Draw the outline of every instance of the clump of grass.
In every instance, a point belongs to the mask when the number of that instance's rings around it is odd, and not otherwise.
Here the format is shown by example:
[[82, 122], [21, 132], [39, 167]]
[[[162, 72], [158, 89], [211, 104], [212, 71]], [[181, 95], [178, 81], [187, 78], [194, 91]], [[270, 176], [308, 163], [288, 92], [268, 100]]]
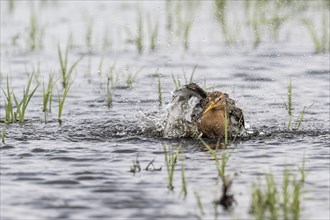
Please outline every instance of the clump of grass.
[[93, 49], [93, 41], [92, 43], [93, 35], [93, 20], [88, 20], [87, 23], [86, 27], [87, 27], [85, 35], [86, 46], [87, 46], [88, 51], [92, 51]]
[[44, 116], [45, 124], [47, 121], [47, 112], [51, 112], [52, 96], [53, 89], [54, 83], [53, 76], [54, 75], [50, 74], [48, 84], [46, 89], [44, 81], [43, 84], [43, 107], [42, 111], [44, 112]]
[[115, 88], [111, 87], [111, 82], [109, 77], [108, 79], [107, 86], [107, 90], [106, 97], [107, 105], [110, 109], [112, 107], [113, 101], [113, 97], [114, 89]]
[[29, 36], [28, 40], [29, 50], [34, 51], [42, 48], [42, 44], [44, 33], [44, 27], [40, 27], [40, 24], [38, 24], [36, 14], [33, 8], [31, 11], [30, 19]]
[[169, 0], [166, 0], [165, 11], [166, 9], [166, 29], [170, 31], [172, 30], [173, 26], [173, 9], [172, 5], [173, 1]]
[[118, 80], [118, 75], [115, 74], [116, 68], [116, 63], [114, 63], [110, 66], [108, 74], [108, 84], [112, 87], [110, 88], [115, 88], [116, 84]]
[[[185, 84], [188, 84], [193, 82], [193, 78], [196, 70], [198, 66], [199, 65], [195, 65], [192, 70], [190, 75], [189, 80], [187, 74], [184, 68], [182, 68], [182, 72], [183, 78], [185, 82]], [[181, 87], [181, 79], [178, 75], [176, 76], [175, 77], [173, 73], [172, 74], [172, 78], [175, 88], [177, 89]]]
[[188, 50], [189, 46], [189, 38], [191, 30], [192, 25], [193, 23], [192, 19], [187, 19], [183, 24], [184, 28], [183, 37], [183, 42], [185, 50]]
[[216, 16], [221, 26], [221, 29], [224, 36], [227, 44], [234, 44], [235, 42], [233, 35], [230, 33], [229, 32], [226, 17], [226, 7], [225, 9], [226, 4], [226, 0], [216, 0], [215, 2]]
[[260, 9], [262, 6], [263, 2], [261, 1], [257, 1], [255, 2], [255, 6], [254, 8], [252, 20], [251, 25], [252, 23], [252, 28], [254, 36], [254, 45], [255, 49], [261, 42], [261, 36], [260, 32], [261, 20], [263, 20], [258, 17], [260, 17], [259, 12], [260, 14]]
[[138, 75], [143, 69], [143, 67], [142, 67], [134, 73], [128, 69], [127, 72], [127, 76], [126, 83], [129, 88], [132, 88], [133, 84], [135, 81]]
[[107, 84], [106, 97], [107, 105], [110, 109], [112, 107], [113, 101], [113, 96], [116, 85], [116, 83], [118, 80], [118, 78], [115, 78], [119, 75], [115, 75], [115, 71], [116, 65], [114, 62], [114, 64], [110, 66], [108, 75], [107, 80]]
[[306, 111], [310, 109], [313, 105], [314, 104], [312, 104], [308, 106], [304, 106], [303, 110], [302, 110], [298, 119], [296, 130], [297, 128], [297, 130], [300, 129], [301, 124], [305, 115]]
[[319, 36], [316, 29], [315, 30], [315, 25], [311, 23], [312, 22], [304, 18], [303, 22], [307, 29], [312, 39], [314, 45], [315, 51], [315, 52], [319, 53], [329, 51], [330, 49], [329, 27], [329, 18], [326, 17], [328, 16], [324, 13], [322, 17], [322, 29], [321, 27], [322, 32]]
[[28, 84], [26, 90], [24, 87], [23, 92], [23, 97], [21, 101], [19, 103], [18, 101], [14, 93], [13, 92], [13, 97], [15, 102], [16, 108], [15, 117], [15, 121], [17, 120], [17, 116], [20, 123], [24, 123], [25, 119], [25, 113], [29, 103], [34, 94], [37, 89], [39, 85], [39, 83], [30, 93], [30, 89], [32, 81], [33, 75], [35, 73], [32, 73], [28, 81]]
[[58, 89], [57, 87], [58, 95], [58, 108], [59, 106], [58, 113], [58, 121], [61, 126], [62, 122], [62, 113], [64, 106], [65, 101], [67, 97], [69, 91], [72, 84], [72, 82], [68, 83], [66, 87], [63, 89], [63, 93], [61, 97], [59, 90]]
[[152, 22], [152, 20], [150, 16], [148, 18], [148, 22], [149, 38], [150, 43], [149, 47], [150, 51], [155, 51], [156, 47], [157, 40], [158, 36], [158, 32], [159, 28], [158, 22], [155, 23], [153, 27]]
[[272, 17], [269, 21], [270, 26], [272, 27], [271, 31], [272, 33], [271, 35], [273, 40], [277, 40], [279, 35], [279, 32], [285, 21], [287, 21], [289, 17], [288, 15], [284, 16], [281, 16], [279, 15], [280, 11], [284, 9], [283, 7], [283, 3], [282, 3], [279, 1], [278, 1], [274, 3], [274, 6], [272, 12], [273, 13]]
[[68, 60], [68, 54], [69, 50], [68, 45], [67, 45], [63, 56], [60, 46], [58, 46], [58, 54], [60, 65], [62, 78], [62, 82], [63, 88], [66, 88], [68, 86], [70, 79], [70, 77], [73, 71], [81, 60], [83, 59], [83, 56], [82, 56], [77, 60], [69, 67]]
[[[293, 109], [292, 98], [293, 94], [292, 89], [292, 79], [291, 77], [288, 86], [288, 98], [287, 102], [284, 102], [289, 116], [288, 129], [291, 129], [292, 125], [293, 113], [294, 107]], [[301, 112], [297, 121], [297, 126], [296, 128], [297, 130], [301, 128], [300, 127], [306, 112], [308, 110], [314, 105], [312, 104], [308, 106], [304, 106], [303, 110]]]
[[137, 22], [136, 26], [137, 28], [135, 36], [132, 35], [132, 34], [128, 28], [126, 28], [126, 31], [129, 37], [129, 42], [135, 44], [137, 50], [140, 55], [141, 53], [142, 55], [144, 46], [143, 29], [143, 23], [142, 16], [140, 11], [138, 11], [137, 14], [136, 22]]
[[175, 88], [178, 89], [181, 87], [181, 81], [179, 77], [177, 76], [176, 78], [172, 72], [172, 77]]
[[7, 91], [2, 90], [4, 94], [6, 99], [5, 102], [5, 123], [8, 124], [11, 122], [16, 122], [16, 117], [13, 106], [13, 97], [12, 99], [13, 93], [13, 89], [10, 88], [9, 84], [8, 75], [7, 77], [7, 81], [6, 83], [7, 89], [6, 89]]
[[162, 92], [161, 85], [160, 74], [158, 74], [158, 95], [159, 107], [162, 107], [163, 103]]
[[178, 156], [181, 150], [181, 145], [179, 145], [179, 146], [175, 152], [176, 153], [173, 153], [171, 147], [167, 148], [166, 145], [163, 145], [165, 160], [166, 167], [168, 178], [168, 188], [172, 191], [174, 188], [173, 184], [175, 167], [177, 163]]
[[137, 26], [137, 35], [135, 41], [136, 46], [139, 54], [142, 54], [143, 50], [143, 24], [141, 12], [138, 13]]
[[286, 168], [283, 174], [283, 181], [281, 189], [276, 183], [273, 174], [267, 174], [265, 177], [266, 183], [266, 187], [261, 187], [260, 182], [256, 185], [254, 182], [252, 190], [250, 210], [256, 219], [299, 219], [300, 215], [300, 208], [302, 188], [302, 184], [301, 180], [297, 180], [297, 178], [292, 176], [291, 172]]
[[195, 65], [192, 70], [190, 76], [188, 81], [188, 79], [184, 68], [182, 68], [183, 72], [184, 80], [185, 78], [185, 83], [188, 84], [193, 82], [193, 78], [196, 70], [198, 66], [199, 65]]
[[130, 172], [134, 173], [142, 171], [141, 170], [141, 168], [140, 163], [138, 159], [138, 154], [135, 161], [134, 159], [132, 162], [132, 166], [130, 168]]

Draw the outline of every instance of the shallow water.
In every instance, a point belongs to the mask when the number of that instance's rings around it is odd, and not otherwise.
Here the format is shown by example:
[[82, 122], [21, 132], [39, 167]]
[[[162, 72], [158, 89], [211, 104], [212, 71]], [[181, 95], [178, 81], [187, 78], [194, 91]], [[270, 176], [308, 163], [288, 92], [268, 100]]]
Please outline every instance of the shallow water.
[[[305, 157], [306, 181], [303, 186], [301, 219], [327, 219], [329, 215], [330, 196], [329, 99], [329, 53], [314, 53], [309, 36], [300, 25], [289, 23], [280, 31], [280, 39], [275, 42], [267, 40], [254, 49], [248, 43], [244, 45], [228, 46], [219, 40], [221, 34], [215, 20], [211, 14], [212, 2], [200, 3], [194, 10], [194, 18], [188, 51], [184, 51], [181, 41], [164, 29], [166, 12], [165, 3], [129, 2], [78, 2], [51, 2], [44, 5], [35, 4], [39, 20], [45, 27], [44, 46], [41, 51], [28, 52], [25, 45], [29, 21], [31, 2], [17, 2], [13, 14], [9, 14], [7, 7], [8, 2], [1, 1], [1, 88], [5, 88], [5, 79], [7, 75], [18, 97], [27, 81], [27, 76], [40, 62], [40, 76], [33, 81], [48, 81], [48, 74], [52, 71], [58, 72], [57, 41], [65, 45], [71, 29], [74, 41], [73, 49], [69, 54], [70, 63], [85, 54], [74, 75], [74, 81], [63, 110], [63, 125], [57, 123], [57, 92], [54, 88], [53, 112], [48, 115], [48, 123], [44, 124], [42, 108], [42, 85], [40, 85], [28, 108], [25, 125], [11, 124], [5, 126], [6, 144], [1, 146], [1, 219], [92, 219], [103, 218], [146, 219], [167, 218], [197, 219], [201, 215], [193, 192], [199, 193], [205, 212], [203, 218], [250, 219], [254, 217], [249, 214], [251, 188], [252, 184], [263, 178], [265, 172], [272, 172], [280, 185], [285, 166], [290, 166], [295, 173]], [[234, 180], [232, 189], [236, 202], [231, 210], [227, 211], [218, 206], [216, 215], [213, 202], [221, 196], [221, 181], [217, 180], [215, 162], [198, 141], [191, 139], [166, 139], [162, 137], [167, 104], [171, 101], [172, 93], [175, 89], [171, 74], [180, 75], [183, 84], [182, 67], [189, 74], [195, 65], [199, 65], [193, 78], [198, 84], [226, 92], [238, 102], [238, 106], [244, 111], [245, 121], [258, 135], [240, 139], [227, 150], [218, 151], [219, 157], [223, 151], [231, 153], [227, 170]], [[160, 31], [157, 51], [153, 53], [145, 50], [140, 56], [132, 45], [126, 43], [125, 24], [134, 34], [136, 27], [136, 4], [146, 14], [160, 20]], [[174, 147], [182, 144], [188, 193], [185, 199], [181, 195], [181, 162], [177, 165], [174, 181], [174, 191], [170, 192], [167, 187], [167, 175], [164, 159], [163, 144]], [[287, 86], [291, 76], [293, 84], [294, 128], [300, 112], [305, 105], [313, 104], [306, 114], [300, 130], [287, 130], [288, 116], [283, 100], [287, 100]], [[113, 107], [109, 109], [106, 102], [106, 86], [109, 67], [115, 63], [119, 80], [113, 96]], [[88, 51], [85, 45], [85, 35], [88, 19], [93, 19], [93, 49]], [[126, 86], [127, 70], [135, 71], [143, 67], [131, 89]], [[104, 31], [108, 25], [112, 47], [103, 52], [101, 48]], [[158, 73], [160, 73], [164, 106], [159, 108], [157, 88]], [[137, 156], [142, 168], [141, 172], [133, 174], [129, 170]], [[143, 169], [154, 159], [155, 168], [163, 167], [160, 172]], [[4, 119], [4, 97], [1, 92], [1, 119]], [[12, 37], [19, 33], [17, 46], [11, 44]], [[311, 8], [310, 14], [314, 15], [318, 9]], [[99, 63], [103, 56], [103, 65], [100, 70]]]

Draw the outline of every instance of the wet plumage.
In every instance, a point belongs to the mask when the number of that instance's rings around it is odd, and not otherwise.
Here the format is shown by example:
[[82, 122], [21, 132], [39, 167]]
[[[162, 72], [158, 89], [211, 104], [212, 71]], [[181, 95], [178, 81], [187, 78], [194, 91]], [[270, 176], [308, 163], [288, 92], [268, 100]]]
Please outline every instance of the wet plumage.
[[[205, 91], [195, 83], [192, 83], [184, 86], [175, 92], [175, 96], [172, 102], [172, 109], [169, 110], [169, 114], [168, 121], [171, 115], [172, 118], [170, 123], [168, 122], [166, 126], [168, 130], [172, 127], [174, 128], [175, 123], [180, 121], [180, 125], [185, 124], [181, 121], [186, 121], [186, 124], [192, 127], [204, 136], [211, 137], [224, 137], [227, 130], [229, 136], [237, 134], [244, 129], [244, 118], [242, 110], [236, 106], [236, 101], [228, 97], [228, 94], [219, 91], [209, 92]], [[173, 117], [173, 113], [172, 116], [171, 111], [181, 111], [184, 117]], [[194, 98], [196, 99], [195, 103], [190, 101]], [[190, 115], [187, 118], [187, 115], [190, 111]], [[175, 106], [179, 106], [179, 108], [174, 108]], [[171, 130], [167, 132], [171, 133]]]

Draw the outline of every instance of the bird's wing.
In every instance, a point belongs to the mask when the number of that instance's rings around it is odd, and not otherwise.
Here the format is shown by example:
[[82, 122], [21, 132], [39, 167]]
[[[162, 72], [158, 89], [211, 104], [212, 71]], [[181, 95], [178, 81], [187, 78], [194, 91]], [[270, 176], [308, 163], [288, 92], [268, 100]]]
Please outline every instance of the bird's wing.
[[207, 96], [207, 92], [205, 91], [199, 86], [195, 83], [192, 83], [185, 85], [180, 89], [182, 90], [188, 94], [192, 96], [194, 96], [200, 98], [206, 98]]
[[239, 128], [244, 128], [245, 124], [244, 126], [244, 117], [243, 113], [241, 109], [235, 106], [230, 106], [229, 109], [229, 117], [231, 121], [232, 124], [237, 126], [237, 124]]

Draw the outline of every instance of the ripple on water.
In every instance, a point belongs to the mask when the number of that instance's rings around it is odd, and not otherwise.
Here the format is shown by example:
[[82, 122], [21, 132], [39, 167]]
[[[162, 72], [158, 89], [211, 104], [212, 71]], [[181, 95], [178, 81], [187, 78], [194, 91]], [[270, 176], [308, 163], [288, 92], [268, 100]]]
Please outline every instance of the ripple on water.
[[35, 177], [17, 177], [19, 178], [15, 178], [14, 181], [43, 181], [44, 179], [45, 178]]
[[86, 176], [80, 176], [75, 179], [79, 181], [80, 180], [104, 180], [109, 178], [102, 176], [90, 176], [84, 175]]
[[17, 154], [17, 156], [21, 158], [28, 157], [33, 157], [34, 155], [30, 153], [20, 153], [22, 154]]
[[81, 183], [79, 181], [71, 180], [50, 180], [52, 181], [47, 181], [41, 182], [41, 184], [52, 185], [76, 185]]
[[40, 148], [34, 148], [30, 151], [33, 153], [41, 153], [49, 151], [48, 150]]
[[66, 162], [84, 162], [91, 161], [94, 159], [92, 158], [78, 158], [63, 156], [56, 156], [58, 157], [53, 157], [49, 159], [52, 160], [58, 160]]
[[8, 150], [16, 148], [15, 147], [11, 145], [2, 145], [4, 146], [0, 146], [0, 151], [4, 150]]

